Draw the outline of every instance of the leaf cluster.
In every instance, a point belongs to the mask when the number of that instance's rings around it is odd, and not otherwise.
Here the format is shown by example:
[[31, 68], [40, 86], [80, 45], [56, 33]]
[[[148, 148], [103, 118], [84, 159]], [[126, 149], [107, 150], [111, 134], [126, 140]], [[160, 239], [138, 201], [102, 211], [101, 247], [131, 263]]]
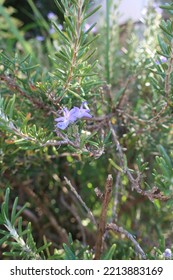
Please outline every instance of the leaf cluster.
[[4, 252], [4, 256], [6, 256], [15, 259], [45, 259], [44, 249], [45, 250], [51, 245], [47, 243], [37, 249], [32, 234], [31, 228], [31, 224], [29, 222], [25, 229], [23, 229], [23, 222], [21, 214], [26, 208], [28, 204], [26, 204], [18, 210], [17, 208], [18, 204], [18, 197], [16, 197], [12, 206], [11, 214], [9, 213], [10, 205], [9, 198], [10, 190], [11, 189], [7, 188], [5, 195], [4, 201], [1, 206], [0, 219], [0, 225], [4, 227], [0, 231], [1, 236], [0, 243], [1, 245], [10, 247], [10, 252]]

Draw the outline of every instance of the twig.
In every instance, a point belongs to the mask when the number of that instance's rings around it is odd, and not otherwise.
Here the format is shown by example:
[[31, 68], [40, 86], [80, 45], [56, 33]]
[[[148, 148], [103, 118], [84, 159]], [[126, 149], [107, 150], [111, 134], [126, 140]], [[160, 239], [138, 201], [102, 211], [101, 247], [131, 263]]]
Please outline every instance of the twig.
[[75, 143], [70, 140], [66, 138], [66, 140], [49, 140], [46, 142], [42, 144], [40, 144], [41, 147], [48, 146], [57, 146], [66, 145], [70, 145], [78, 149], [79, 149], [79, 146], [75, 144]]
[[103, 122], [101, 121], [106, 122], [108, 122], [106, 121], [110, 119], [116, 114], [113, 113], [109, 113], [111, 114], [100, 116], [94, 117], [93, 116], [91, 120], [95, 122]]
[[71, 180], [68, 180], [65, 176], [64, 178], [67, 184], [70, 188], [71, 190], [80, 202], [84, 208], [87, 212], [88, 216], [92, 222], [93, 224], [97, 226], [97, 223], [94, 217], [92, 212], [91, 211], [87, 206], [81, 197], [77, 192], [76, 190], [72, 185], [70, 181]]
[[[38, 231], [40, 229], [39, 224], [39, 220], [37, 216], [30, 210], [29, 209], [25, 209], [22, 211], [22, 215], [27, 217], [27, 219], [29, 219], [32, 223], [33, 224], [34, 224]], [[21, 206], [17, 206], [17, 210], [20, 210], [22, 207]]]
[[123, 234], [130, 240], [131, 240], [135, 247], [137, 253], [141, 255], [142, 259], [146, 259], [146, 256], [144, 252], [138, 243], [135, 239], [132, 234], [131, 234], [126, 230], [121, 227], [119, 227], [115, 224], [113, 223], [111, 223], [106, 226], [106, 230], [111, 230], [115, 232]]
[[35, 97], [33, 98], [30, 94], [25, 92], [16, 82], [15, 80], [10, 77], [5, 75], [1, 75], [0, 78], [13, 93], [14, 91], [18, 93], [22, 96], [29, 100], [33, 106], [34, 106], [40, 109], [47, 111], [48, 114], [51, 110], [51, 108], [41, 101], [35, 98]]
[[117, 109], [117, 112], [119, 112], [119, 114], [124, 115], [130, 119], [134, 120], [135, 121], [144, 126], [146, 126], [148, 124], [152, 125], [156, 123], [155, 122], [156, 120], [158, 124], [161, 116], [162, 115], [163, 115], [166, 110], [168, 106], [168, 103], [165, 103], [162, 107], [161, 109], [156, 115], [149, 119], [142, 119], [136, 116], [132, 116], [123, 110], [121, 109]]
[[137, 178], [134, 178], [131, 172], [125, 162], [125, 156], [122, 148], [119, 142], [114, 129], [111, 123], [109, 123], [110, 128], [112, 133], [113, 138], [116, 145], [119, 156], [121, 166], [123, 169], [125, 174], [127, 174], [127, 176], [132, 185], [132, 190], [136, 189], [135, 190], [142, 195], [146, 196], [153, 202], [154, 199], [157, 199], [165, 201], [169, 199], [169, 198], [163, 195], [155, 185], [151, 190], [147, 191], [142, 190], [140, 183], [141, 178], [141, 174], [139, 173], [138, 172]]
[[118, 110], [122, 108], [123, 106], [124, 100], [126, 96], [126, 92], [130, 83], [136, 78], [133, 76], [132, 76], [128, 78], [125, 84], [123, 92], [116, 106], [116, 110]]
[[97, 186], [94, 190], [96, 194], [97, 198], [98, 196], [100, 200], [103, 201], [104, 195]]
[[81, 155], [77, 153], [66, 152], [56, 155], [49, 155], [49, 159], [59, 158], [64, 157], [70, 156], [75, 158], [79, 160], [81, 160]]
[[95, 260], [99, 260], [101, 255], [103, 242], [103, 237], [105, 232], [106, 220], [107, 210], [109, 202], [111, 198], [112, 190], [113, 179], [111, 174], [109, 174], [107, 178], [105, 186], [104, 195], [102, 206], [101, 214], [99, 223], [97, 233], [97, 237], [95, 249]]

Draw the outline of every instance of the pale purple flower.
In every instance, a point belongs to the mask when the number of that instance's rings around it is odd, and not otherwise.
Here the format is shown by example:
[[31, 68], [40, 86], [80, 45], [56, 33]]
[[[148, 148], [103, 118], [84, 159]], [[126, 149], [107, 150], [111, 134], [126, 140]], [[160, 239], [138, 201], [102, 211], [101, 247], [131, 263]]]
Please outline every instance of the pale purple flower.
[[57, 122], [56, 127], [63, 130], [67, 128], [69, 124], [71, 124], [75, 122], [77, 120], [83, 118], [89, 118], [93, 117], [89, 114], [90, 111], [87, 105], [87, 102], [82, 102], [81, 107], [75, 107], [70, 110], [69, 111], [66, 107], [64, 108], [63, 109], [63, 117], [56, 118], [55, 121]]
[[43, 36], [39, 35], [38, 35], [34, 38], [36, 38], [36, 40], [41, 42], [44, 41], [45, 38]]
[[166, 251], [163, 253], [163, 257], [167, 259], [171, 259], [172, 255], [172, 251], [168, 248], [164, 250]]
[[162, 15], [163, 10], [160, 8], [158, 3], [153, 3], [153, 7], [155, 10], [157, 14]]
[[67, 108], [63, 108], [63, 115], [65, 116], [57, 118], [54, 120], [58, 122], [56, 125], [58, 128], [63, 129], [63, 130], [67, 128], [67, 127], [70, 123], [74, 123], [76, 120], [77, 119], [75, 115], [76, 110], [74, 108], [69, 111]]
[[93, 117], [89, 114], [90, 110], [87, 105], [87, 102], [85, 101], [81, 104], [80, 108], [76, 107], [74, 107], [76, 110], [75, 114], [77, 118], [89, 118]]
[[167, 61], [167, 58], [163, 56], [160, 56], [158, 61], [157, 59], [156, 62], [157, 65], [164, 63], [168, 62]]
[[56, 14], [52, 12], [49, 12], [47, 15], [47, 16], [49, 20], [53, 20], [57, 18]]

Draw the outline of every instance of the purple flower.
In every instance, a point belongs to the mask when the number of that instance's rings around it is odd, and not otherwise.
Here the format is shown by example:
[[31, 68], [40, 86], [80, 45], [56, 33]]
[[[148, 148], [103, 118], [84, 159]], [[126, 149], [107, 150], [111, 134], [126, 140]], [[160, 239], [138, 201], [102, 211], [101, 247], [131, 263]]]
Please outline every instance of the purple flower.
[[69, 110], [65, 107], [64, 109], [63, 107], [63, 112], [64, 116], [62, 117], [56, 118], [55, 121], [57, 122], [56, 127], [63, 130], [67, 128], [69, 124], [71, 124], [75, 122], [77, 120], [83, 118], [89, 118], [93, 117], [89, 114], [90, 111], [87, 105], [87, 102], [82, 102], [81, 106], [80, 108], [76, 107], [75, 107], [70, 110]]
[[158, 3], [153, 3], [153, 7], [155, 10], [157, 14], [162, 15], [163, 10], [159, 7]]
[[164, 250], [166, 251], [163, 253], [163, 256], [167, 259], [171, 259], [172, 255], [172, 253], [170, 249], [168, 248]]
[[69, 111], [67, 108], [63, 108], [63, 112], [64, 116], [62, 117], [57, 118], [54, 120], [58, 122], [56, 126], [59, 128], [64, 130], [65, 129], [66, 129], [69, 124], [75, 122], [77, 118], [76, 119], [75, 112], [76, 110], [74, 108]]
[[44, 41], [45, 38], [43, 36], [39, 35], [38, 35], [34, 38], [36, 38], [36, 40], [41, 42]]
[[89, 118], [93, 117], [89, 114], [90, 110], [87, 105], [87, 102], [85, 101], [81, 104], [80, 108], [76, 107], [74, 107], [76, 111], [75, 113], [76, 117], [80, 119], [81, 118]]
[[50, 11], [47, 15], [47, 16], [49, 20], [53, 20], [57, 18], [55, 17], [57, 17], [55, 13], [51, 12]]
[[158, 61], [157, 59], [155, 63], [158, 65], [164, 63], [168, 62], [167, 61], [167, 58], [163, 56], [160, 56]]

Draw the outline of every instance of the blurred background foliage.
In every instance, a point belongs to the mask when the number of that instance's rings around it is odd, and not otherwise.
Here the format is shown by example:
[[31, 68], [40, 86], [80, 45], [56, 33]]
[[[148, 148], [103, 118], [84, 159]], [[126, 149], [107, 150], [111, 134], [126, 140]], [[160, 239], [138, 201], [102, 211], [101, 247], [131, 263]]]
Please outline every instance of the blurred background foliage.
[[[45, 145], [46, 141], [56, 140], [54, 119], [59, 109], [59, 105], [54, 98], [61, 97], [65, 74], [60, 75], [57, 69], [60, 64], [63, 69], [63, 59], [57, 54], [65, 45], [62, 34], [56, 30], [56, 25], [65, 36], [73, 38], [73, 29], [69, 28], [68, 22], [63, 23], [64, 17], [54, 1], [29, 1], [0, 0], [0, 42], [1, 60], [0, 64], [1, 86], [1, 97], [6, 98], [6, 103], [0, 99], [4, 111], [0, 110], [2, 120], [0, 134], [0, 204], [4, 201], [6, 187], [10, 187], [9, 212], [13, 209], [13, 201], [18, 197], [18, 210], [28, 201], [27, 208], [22, 211], [22, 226], [25, 230], [29, 221], [32, 225], [32, 236], [27, 237], [34, 249], [32, 238], [34, 239], [38, 247], [51, 242], [50, 246], [45, 246], [46, 258], [92, 258], [96, 239], [96, 228], [89, 218], [74, 194], [67, 185], [64, 176], [69, 179], [98, 221], [101, 211], [101, 202], [94, 191], [97, 186], [103, 192], [107, 174], [113, 174], [113, 195], [109, 205], [107, 221], [116, 223], [131, 233], [139, 243], [149, 259], [163, 258], [165, 248], [172, 248], [173, 213], [172, 209], [173, 167], [172, 147], [173, 143], [172, 108], [172, 73], [167, 74], [169, 66], [167, 62], [171, 59], [172, 21], [171, 17], [173, 9], [158, 10], [152, 0], [143, 15], [142, 21], [135, 23], [130, 21], [121, 26], [117, 23], [118, 11], [115, 5], [113, 20], [108, 6], [106, 20], [101, 30], [93, 29], [88, 33], [87, 42], [92, 41], [89, 51], [96, 50], [88, 60], [77, 64], [76, 70], [87, 78], [78, 80], [75, 75], [71, 81], [69, 92], [61, 101], [60, 105], [70, 107], [81, 105], [81, 100], [87, 100], [93, 116], [102, 121], [81, 122], [66, 131], [72, 142], [79, 134], [84, 143], [80, 151], [70, 145], [61, 146]], [[122, 235], [111, 232], [105, 235], [105, 252], [112, 248], [111, 259], [137, 259], [132, 242]], [[149, 200], [147, 196], [137, 193], [123, 169], [128, 168], [135, 178], [140, 172], [140, 185], [142, 190], [150, 190], [154, 187], [158, 188], [156, 192], [169, 198], [162, 201], [158, 199]], [[125, 154], [124, 166], [122, 166], [110, 127], [106, 121], [107, 115]], [[10, 252], [10, 244], [2, 242], [0, 259], [4, 259], [3, 252]], [[169, 98], [165, 94], [165, 81], [169, 77]], [[20, 128], [20, 132], [15, 130], [9, 120], [12, 120], [15, 126]], [[164, 19], [170, 18], [170, 22], [160, 23]], [[66, 59], [71, 51], [66, 48]], [[11, 254], [11, 258], [21, 257]], [[168, 61], [162, 61], [163, 55]], [[95, 40], [98, 33], [101, 35]], [[87, 131], [91, 137], [86, 136]], [[87, 151], [82, 151], [83, 146]], [[31, 143], [27, 140], [31, 137]], [[8, 116], [8, 120], [3, 116]]]
[[[23, 24], [24, 26], [28, 26], [28, 28], [30, 27], [32, 31], [31, 34], [37, 34], [35, 33], [39, 31], [37, 23], [36, 25], [36, 20], [37, 20], [31, 7], [31, 6], [28, 1], [24, 1], [20, 0], [19, 1], [13, 0], [6, 0], [4, 4], [4, 6], [9, 7], [14, 7], [15, 9], [15, 17], [19, 19]], [[37, 0], [39, 1], [33, 1], [33, 2], [35, 6], [41, 13], [44, 18], [47, 19], [47, 16], [49, 12], [53, 12], [57, 15], [60, 22], [62, 23], [63, 19], [63, 15], [58, 9], [57, 11], [57, 7], [54, 1], [51, 1], [49, 2], [45, 0], [41, 1]]]

